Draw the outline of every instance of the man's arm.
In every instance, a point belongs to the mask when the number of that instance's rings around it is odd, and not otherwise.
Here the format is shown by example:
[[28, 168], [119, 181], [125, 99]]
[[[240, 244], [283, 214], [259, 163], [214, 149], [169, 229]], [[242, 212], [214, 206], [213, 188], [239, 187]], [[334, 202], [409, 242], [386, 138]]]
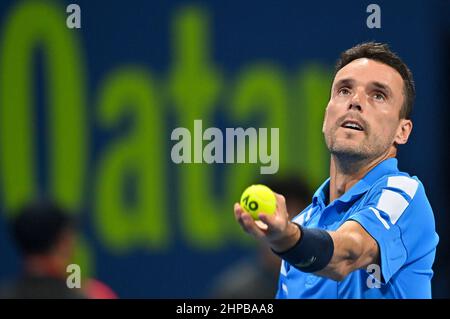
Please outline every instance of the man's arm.
[[334, 253], [332, 259], [326, 267], [316, 273], [321, 276], [325, 276], [338, 281], [342, 280], [351, 272], [358, 269], [365, 268], [371, 264], [379, 264], [379, 249], [377, 243], [366, 231], [360, 224], [354, 221], [346, 221], [336, 232], [329, 232], [333, 240], [334, 246]]
[[[347, 221], [336, 231], [328, 232], [332, 239], [334, 247], [333, 255], [326, 267], [316, 272], [317, 275], [324, 276], [339, 281], [344, 279], [348, 274], [357, 269], [364, 268], [373, 263], [379, 263], [379, 249], [376, 242], [365, 230], [360, 224], [354, 221]], [[235, 217], [245, 231], [262, 240], [266, 241], [273, 250], [280, 253], [288, 250], [294, 246], [298, 242], [302, 235], [299, 227], [289, 221], [286, 209], [284, 196], [276, 194], [277, 200], [277, 209], [274, 215], [261, 214], [259, 217], [264, 223], [268, 225], [268, 229], [262, 229], [257, 225], [250, 215], [243, 210], [238, 204], [235, 204]]]

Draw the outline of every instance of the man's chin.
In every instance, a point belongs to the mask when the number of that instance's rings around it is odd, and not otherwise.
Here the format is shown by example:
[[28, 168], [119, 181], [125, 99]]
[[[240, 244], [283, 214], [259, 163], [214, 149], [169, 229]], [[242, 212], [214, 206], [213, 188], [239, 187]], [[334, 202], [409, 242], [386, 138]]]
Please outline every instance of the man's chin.
[[361, 149], [361, 147], [353, 145], [335, 145], [331, 147], [330, 146], [329, 150], [331, 154], [339, 158], [359, 160], [364, 159], [368, 157], [368, 154]]

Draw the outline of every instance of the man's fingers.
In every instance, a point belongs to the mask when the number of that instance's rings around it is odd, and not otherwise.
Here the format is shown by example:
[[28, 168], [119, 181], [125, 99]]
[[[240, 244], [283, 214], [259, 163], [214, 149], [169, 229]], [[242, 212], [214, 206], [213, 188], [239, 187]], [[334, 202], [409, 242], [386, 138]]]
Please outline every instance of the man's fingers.
[[277, 204], [276, 214], [282, 214], [283, 216], [282, 215], [283, 219], [286, 215], [286, 218], [288, 218], [288, 214], [286, 204], [286, 200], [284, 196], [280, 194], [276, 193], [275, 193]]
[[244, 211], [241, 206], [237, 203], [235, 203], [234, 208], [235, 219], [239, 222], [244, 231], [258, 237], [264, 236], [264, 234], [261, 230], [250, 215], [250, 214]]
[[258, 216], [261, 221], [268, 225], [273, 227], [275, 222], [275, 218], [274, 214], [270, 214], [260, 213]]
[[234, 213], [236, 220], [239, 220], [241, 215], [243, 211], [242, 207], [237, 203], [235, 203], [234, 206]]
[[286, 202], [284, 196], [279, 194], [275, 193], [277, 203], [276, 207], [276, 211], [272, 214], [267, 214], [263, 213], [259, 214], [259, 219], [263, 222], [268, 225], [268, 229], [271, 231], [276, 231], [283, 227], [283, 226], [286, 222], [285, 220], [287, 219]]
[[244, 230], [247, 231], [245, 228], [246, 227], [243, 222], [242, 215], [244, 212], [244, 211], [241, 206], [237, 203], [235, 203], [234, 206], [234, 212], [235, 218]]
[[244, 212], [241, 216], [242, 224], [245, 231], [257, 237], [261, 237], [265, 236], [265, 234], [261, 229], [255, 222], [252, 217], [248, 213]]
[[255, 223], [261, 230], [266, 231], [268, 229], [268, 225], [260, 220], [256, 220]]
[[280, 194], [276, 193], [275, 193], [277, 205], [277, 208], [285, 207], [286, 205], [286, 201], [284, 196]]

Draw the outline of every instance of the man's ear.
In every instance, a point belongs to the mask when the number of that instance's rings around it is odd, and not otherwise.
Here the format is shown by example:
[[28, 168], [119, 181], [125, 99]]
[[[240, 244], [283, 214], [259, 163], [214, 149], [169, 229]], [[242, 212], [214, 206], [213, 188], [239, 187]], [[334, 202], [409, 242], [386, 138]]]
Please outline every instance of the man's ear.
[[406, 144], [411, 133], [413, 128], [413, 124], [411, 120], [407, 119], [401, 119], [400, 122], [395, 138], [395, 143], [399, 145], [404, 144]]

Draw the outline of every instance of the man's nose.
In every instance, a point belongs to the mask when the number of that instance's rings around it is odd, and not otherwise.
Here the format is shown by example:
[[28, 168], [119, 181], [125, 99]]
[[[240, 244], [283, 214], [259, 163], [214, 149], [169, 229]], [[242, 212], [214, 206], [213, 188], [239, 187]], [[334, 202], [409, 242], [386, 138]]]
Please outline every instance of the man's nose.
[[362, 93], [359, 92], [355, 94], [351, 98], [349, 106], [349, 110], [353, 109], [360, 112], [363, 110], [363, 106], [362, 108], [363, 102], [361, 96], [363, 96]]

